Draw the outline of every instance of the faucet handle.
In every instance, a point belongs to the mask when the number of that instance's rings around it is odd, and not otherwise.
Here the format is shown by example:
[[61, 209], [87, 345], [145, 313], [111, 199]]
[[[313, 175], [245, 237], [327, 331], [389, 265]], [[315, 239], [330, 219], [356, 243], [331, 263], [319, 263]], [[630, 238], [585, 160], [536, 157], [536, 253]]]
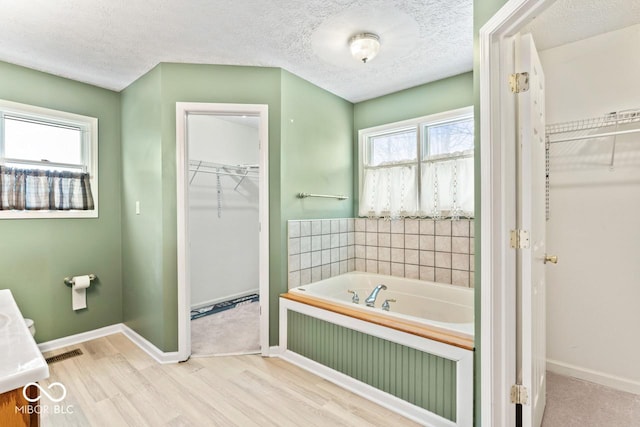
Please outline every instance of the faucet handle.
[[352, 290], [347, 290], [347, 292], [353, 295], [352, 298], [352, 302], [356, 304], [360, 303], [359, 302], [359, 297], [356, 291]]
[[390, 307], [390, 302], [396, 302], [396, 299], [386, 299], [381, 306], [382, 310], [389, 311]]

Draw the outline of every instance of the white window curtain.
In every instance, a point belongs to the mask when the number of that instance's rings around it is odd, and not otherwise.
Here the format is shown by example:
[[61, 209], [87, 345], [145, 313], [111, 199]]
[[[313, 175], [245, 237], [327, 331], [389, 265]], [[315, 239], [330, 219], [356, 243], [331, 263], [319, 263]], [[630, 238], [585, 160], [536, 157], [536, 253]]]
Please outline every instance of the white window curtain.
[[425, 216], [437, 218], [444, 217], [451, 217], [455, 219], [462, 217], [473, 217], [474, 211], [474, 167], [473, 156], [430, 162], [422, 162], [422, 175], [420, 216]]
[[388, 166], [373, 168], [365, 168], [363, 172], [363, 188], [359, 211], [359, 216], [370, 216], [395, 218], [405, 216], [418, 216], [417, 189], [417, 165], [409, 165]]

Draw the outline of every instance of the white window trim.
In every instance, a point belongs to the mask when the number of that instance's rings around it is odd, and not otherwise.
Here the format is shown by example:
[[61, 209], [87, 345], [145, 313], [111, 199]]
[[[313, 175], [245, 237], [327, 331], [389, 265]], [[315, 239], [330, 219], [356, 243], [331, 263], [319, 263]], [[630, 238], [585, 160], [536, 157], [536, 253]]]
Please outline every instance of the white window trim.
[[[390, 131], [398, 131], [412, 129], [416, 129], [419, 143], [418, 156], [416, 161], [407, 161], [402, 163], [418, 165], [425, 162], [434, 161], [434, 159], [428, 160], [421, 160], [422, 135], [424, 126], [431, 126], [443, 123], [474, 117], [474, 106], [469, 106], [443, 112], [406, 120], [358, 130], [358, 136], [359, 140], [358, 149], [359, 191], [359, 201], [361, 201], [364, 188], [364, 160], [367, 153], [367, 138], [376, 136], [387, 133]], [[359, 216], [360, 209], [359, 205], [357, 211]], [[419, 181], [418, 188], [421, 185]]]
[[[56, 218], [97, 218], [99, 213], [98, 176], [98, 119], [93, 117], [9, 101], [0, 100], [0, 113], [5, 114], [11, 114], [27, 116], [45, 121], [58, 122], [77, 125], [88, 129], [88, 135], [83, 135], [82, 150], [82, 158], [87, 167], [87, 171], [90, 175], [90, 181], [94, 205], [94, 210], [68, 210], [64, 211], [42, 210], [0, 210], [0, 219], [33, 219]], [[4, 150], [4, 145], [0, 143], [0, 150]], [[4, 157], [2, 152], [0, 158]]]

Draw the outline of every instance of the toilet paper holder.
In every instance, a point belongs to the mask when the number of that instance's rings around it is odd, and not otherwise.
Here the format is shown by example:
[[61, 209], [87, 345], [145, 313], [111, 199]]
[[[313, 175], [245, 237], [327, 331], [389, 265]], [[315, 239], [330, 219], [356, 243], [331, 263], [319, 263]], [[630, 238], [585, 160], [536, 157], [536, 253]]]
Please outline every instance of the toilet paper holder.
[[[73, 286], [75, 282], [74, 281], [73, 277], [65, 277], [64, 279], [64, 283], [68, 286]], [[89, 278], [91, 281], [95, 280], [97, 276], [94, 274], [89, 274]]]

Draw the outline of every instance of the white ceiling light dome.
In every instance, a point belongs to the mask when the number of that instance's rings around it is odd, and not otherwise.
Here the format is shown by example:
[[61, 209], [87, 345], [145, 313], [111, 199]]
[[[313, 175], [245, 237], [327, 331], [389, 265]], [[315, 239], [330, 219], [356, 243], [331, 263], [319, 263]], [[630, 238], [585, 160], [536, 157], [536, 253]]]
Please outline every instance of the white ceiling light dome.
[[378, 35], [371, 33], [359, 33], [350, 38], [349, 42], [351, 53], [356, 59], [365, 63], [370, 61], [378, 54], [380, 47], [380, 39]]

